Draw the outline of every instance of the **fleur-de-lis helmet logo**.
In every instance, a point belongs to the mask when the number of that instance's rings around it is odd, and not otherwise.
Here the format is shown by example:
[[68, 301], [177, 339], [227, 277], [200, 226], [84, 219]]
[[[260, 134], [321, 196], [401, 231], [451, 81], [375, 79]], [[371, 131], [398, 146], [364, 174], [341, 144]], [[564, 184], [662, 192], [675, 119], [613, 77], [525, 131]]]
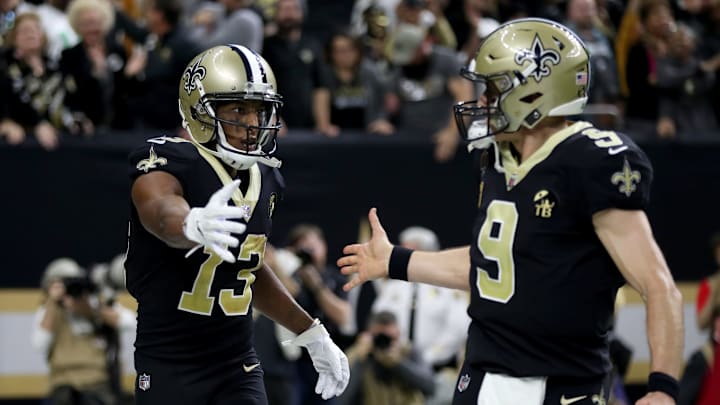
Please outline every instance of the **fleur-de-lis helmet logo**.
[[200, 65], [201, 61], [202, 63], [203, 55], [197, 59], [197, 61], [188, 67], [184, 73], [183, 77], [184, 81], [184, 85], [183, 87], [189, 96], [193, 91], [197, 89], [197, 83], [205, 78], [206, 74], [206, 70], [205, 67]]
[[545, 48], [540, 39], [538, 34], [536, 34], [530, 49], [525, 49], [515, 54], [515, 63], [521, 66], [526, 62], [529, 61], [534, 63], [536, 67], [530, 74], [538, 83], [544, 77], [550, 76], [551, 71], [550, 65], [558, 65], [560, 61], [560, 55], [555, 49], [545, 49]]

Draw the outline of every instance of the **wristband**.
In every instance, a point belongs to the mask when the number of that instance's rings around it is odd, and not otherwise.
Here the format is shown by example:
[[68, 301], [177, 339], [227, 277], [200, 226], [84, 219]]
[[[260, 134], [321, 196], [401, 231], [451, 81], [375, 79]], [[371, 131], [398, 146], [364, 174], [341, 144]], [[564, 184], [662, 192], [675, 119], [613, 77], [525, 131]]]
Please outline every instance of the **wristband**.
[[677, 401], [679, 390], [679, 384], [677, 380], [673, 377], [667, 374], [660, 372], [651, 372], [648, 378], [648, 392], [658, 391], [666, 394], [671, 397], [675, 401]]
[[390, 257], [388, 269], [388, 276], [393, 279], [408, 281], [408, 265], [412, 252], [414, 250], [399, 246], [394, 246]]

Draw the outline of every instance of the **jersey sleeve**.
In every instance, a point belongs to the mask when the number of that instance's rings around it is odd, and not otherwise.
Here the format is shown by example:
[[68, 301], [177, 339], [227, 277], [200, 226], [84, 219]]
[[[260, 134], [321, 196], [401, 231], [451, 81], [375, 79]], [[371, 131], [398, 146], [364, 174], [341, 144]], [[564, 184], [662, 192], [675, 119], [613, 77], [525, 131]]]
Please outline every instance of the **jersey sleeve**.
[[600, 147], [590, 144], [592, 149], [584, 154], [581, 165], [581, 187], [587, 204], [586, 208], [589, 215], [606, 209], [613, 208], [632, 210], [644, 210], [649, 202], [651, 185], [653, 178], [653, 170], [650, 162], [644, 153], [625, 136], [625, 144], [614, 147]]
[[156, 171], [164, 171], [174, 176], [182, 181], [191, 170], [196, 163], [199, 156], [196, 149], [191, 143], [179, 141], [175, 138], [156, 138], [148, 140], [144, 145], [132, 151], [129, 157], [128, 173], [132, 181], [144, 174]]

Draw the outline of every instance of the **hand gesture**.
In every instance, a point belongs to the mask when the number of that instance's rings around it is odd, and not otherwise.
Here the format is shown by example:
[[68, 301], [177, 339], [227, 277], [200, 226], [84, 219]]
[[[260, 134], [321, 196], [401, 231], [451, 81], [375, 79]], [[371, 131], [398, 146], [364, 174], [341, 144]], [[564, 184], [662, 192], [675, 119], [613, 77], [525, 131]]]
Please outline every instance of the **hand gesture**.
[[43, 121], [35, 126], [35, 135], [40, 145], [46, 150], [52, 150], [58, 147], [59, 141], [57, 131], [48, 121]]
[[131, 77], [136, 76], [143, 72], [146, 66], [148, 57], [147, 51], [139, 46], [134, 47], [131, 55], [125, 66], [124, 72], [126, 77]]
[[14, 145], [21, 143], [25, 138], [25, 129], [14, 121], [7, 119], [0, 122], [0, 137], [5, 136], [7, 140], [8, 144]]
[[192, 208], [186, 217], [183, 226], [183, 231], [186, 238], [208, 248], [219, 256], [225, 261], [231, 263], [235, 263], [235, 258], [228, 248], [238, 246], [239, 242], [238, 238], [230, 235], [231, 233], [240, 234], [244, 233], [247, 225], [229, 219], [244, 218], [245, 212], [239, 207], [228, 205], [228, 201], [239, 186], [241, 180], [235, 180], [214, 193], [205, 207]]
[[338, 136], [340, 133], [340, 127], [337, 126], [330, 123], [326, 124], [318, 125], [315, 130], [321, 134], [326, 136], [330, 138], [334, 138]]
[[344, 353], [338, 348], [330, 338], [328, 333], [324, 326], [317, 319], [311, 327], [292, 340], [281, 343], [284, 345], [290, 344], [305, 347], [308, 351], [314, 367], [319, 375], [315, 390], [316, 393], [319, 394], [326, 400], [343, 393], [349, 381], [350, 375], [348, 360]]
[[337, 261], [337, 265], [341, 268], [341, 272], [346, 275], [356, 274], [356, 276], [343, 286], [344, 291], [348, 291], [366, 281], [387, 276], [389, 261], [393, 246], [389, 241], [377, 215], [376, 208], [372, 208], [368, 215], [372, 233], [370, 241], [360, 244], [347, 245], [343, 250], [344, 256]]

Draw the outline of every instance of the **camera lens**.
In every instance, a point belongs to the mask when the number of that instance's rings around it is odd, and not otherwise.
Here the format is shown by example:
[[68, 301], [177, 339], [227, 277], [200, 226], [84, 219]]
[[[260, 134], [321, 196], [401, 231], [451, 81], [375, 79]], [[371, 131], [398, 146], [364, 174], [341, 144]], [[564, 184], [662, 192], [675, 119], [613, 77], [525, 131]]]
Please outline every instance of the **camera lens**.
[[387, 349], [390, 345], [392, 341], [391, 337], [385, 334], [381, 333], [378, 334], [373, 337], [373, 344], [376, 349], [378, 349], [382, 350]]
[[77, 298], [81, 296], [86, 293], [90, 293], [94, 291], [94, 286], [89, 279], [85, 278], [78, 277], [76, 278], [66, 278], [62, 280], [65, 286], [66, 294], [72, 297]]

